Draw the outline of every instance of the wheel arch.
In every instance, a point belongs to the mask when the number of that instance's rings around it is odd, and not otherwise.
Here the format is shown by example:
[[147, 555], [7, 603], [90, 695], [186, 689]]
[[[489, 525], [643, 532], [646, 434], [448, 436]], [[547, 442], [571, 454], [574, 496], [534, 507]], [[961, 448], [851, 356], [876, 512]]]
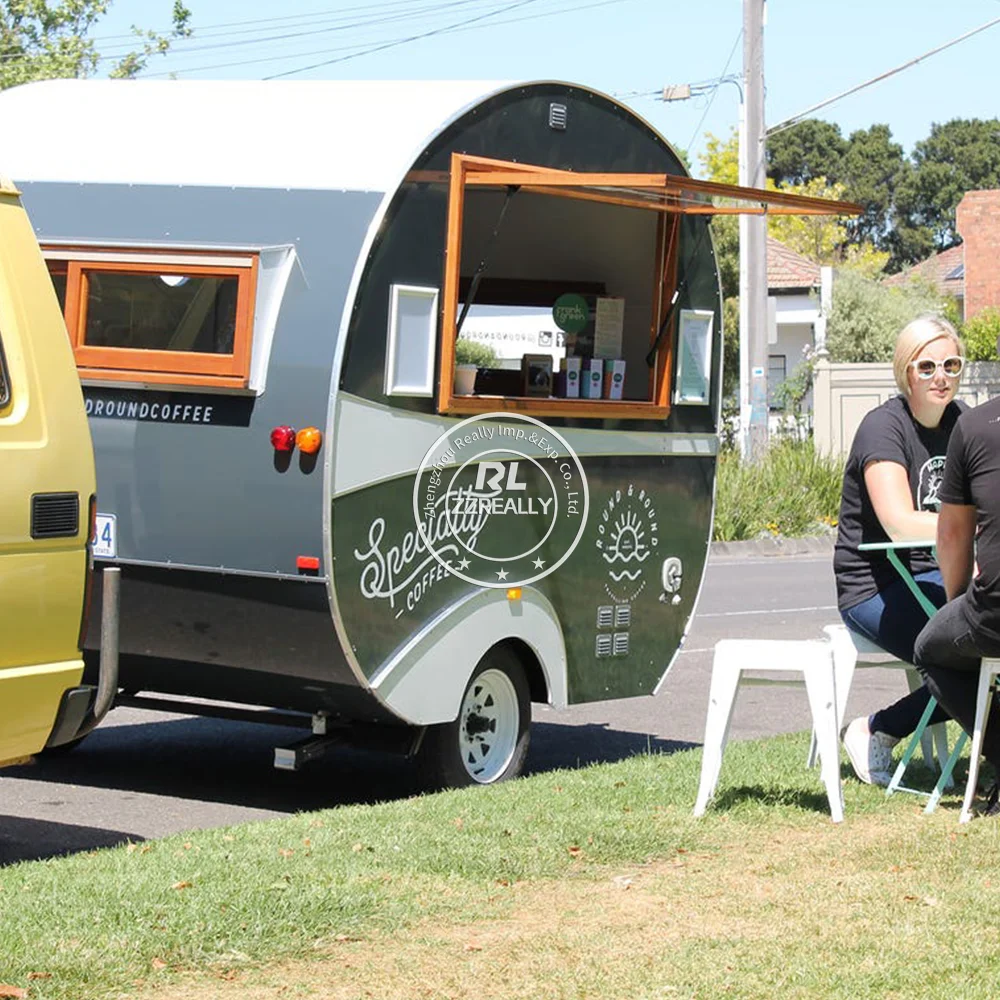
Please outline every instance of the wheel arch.
[[523, 668], [528, 684], [532, 703], [551, 703], [548, 679], [537, 654], [535, 650], [522, 639], [513, 637], [502, 641], [486, 652], [490, 652], [499, 646], [508, 648], [518, 660]]
[[371, 689], [390, 709], [411, 725], [431, 725], [453, 721], [457, 716], [465, 688], [477, 665], [488, 652], [497, 647], [509, 648], [524, 668], [532, 700], [563, 708], [567, 703], [566, 651], [560, 621], [550, 602], [538, 591], [525, 587], [520, 600], [510, 602], [503, 591], [487, 590], [474, 593], [446, 609], [422, 629], [406, 645], [376, 671], [371, 680]]

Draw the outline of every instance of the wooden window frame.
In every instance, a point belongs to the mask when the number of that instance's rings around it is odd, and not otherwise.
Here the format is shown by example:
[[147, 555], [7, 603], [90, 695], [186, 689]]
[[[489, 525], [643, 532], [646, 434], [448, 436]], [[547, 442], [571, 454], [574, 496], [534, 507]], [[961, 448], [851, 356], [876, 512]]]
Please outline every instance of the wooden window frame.
[[[246, 389], [249, 385], [250, 367], [259, 257], [256, 253], [247, 251], [229, 254], [169, 250], [123, 251], [113, 248], [88, 248], [44, 247], [51, 272], [56, 273], [66, 268], [65, 320], [80, 377], [94, 380]], [[236, 278], [238, 283], [232, 353], [222, 354], [179, 350], [175, 351], [89, 345], [85, 343], [90, 273], [115, 273], [139, 274], [178, 274], [190, 277]], [[221, 257], [227, 262], [214, 262]]]
[[[495, 411], [523, 412], [535, 416], [599, 418], [665, 419], [670, 413], [675, 316], [670, 308], [677, 281], [680, 215], [753, 214], [859, 215], [861, 208], [851, 203], [702, 181], [670, 174], [581, 173], [453, 153], [449, 172], [414, 172], [408, 179], [421, 182], [434, 181], [448, 183], [448, 205], [436, 411], [456, 416]], [[648, 400], [603, 400], [484, 395], [457, 395], [453, 392], [462, 241], [466, 187], [499, 188], [511, 186], [529, 192], [658, 212], [653, 307], [650, 326], [650, 350], [655, 346], [665, 317], [668, 323], [650, 370]], [[742, 203], [721, 205], [709, 202], [714, 197]]]

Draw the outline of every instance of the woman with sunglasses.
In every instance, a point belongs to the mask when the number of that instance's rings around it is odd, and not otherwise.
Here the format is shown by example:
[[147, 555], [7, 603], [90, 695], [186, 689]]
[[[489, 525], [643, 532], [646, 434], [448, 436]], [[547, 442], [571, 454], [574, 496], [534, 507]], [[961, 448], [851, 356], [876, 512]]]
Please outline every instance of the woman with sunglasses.
[[[955, 399], [964, 362], [964, 348], [953, 326], [940, 317], [921, 317], [908, 324], [897, 337], [893, 362], [894, 377], [901, 392], [867, 414], [857, 430], [845, 468], [834, 561], [838, 606], [845, 625], [903, 661], [913, 663], [914, 641], [928, 617], [883, 552], [860, 552], [861, 543], [935, 539], [940, 488], [949, 436], [965, 404]], [[892, 775], [892, 747], [915, 730], [931, 696], [925, 685], [890, 706], [851, 722], [844, 733], [844, 744], [856, 774], [863, 781], [887, 787]], [[929, 548], [897, 552], [921, 590], [937, 608], [946, 603], [942, 577]], [[942, 722], [949, 717], [937, 706], [929, 722]]]

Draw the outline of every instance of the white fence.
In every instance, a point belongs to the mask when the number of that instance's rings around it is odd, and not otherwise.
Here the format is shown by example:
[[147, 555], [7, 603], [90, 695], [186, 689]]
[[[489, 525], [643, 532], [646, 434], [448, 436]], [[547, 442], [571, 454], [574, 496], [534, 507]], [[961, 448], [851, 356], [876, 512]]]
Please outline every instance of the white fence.
[[[815, 448], [823, 454], [846, 456], [859, 423], [866, 413], [898, 392], [890, 363], [832, 364], [821, 358], [816, 365], [813, 389], [813, 429]], [[1000, 394], [1000, 362], [977, 362], [968, 364], [963, 373], [959, 396], [972, 407]]]

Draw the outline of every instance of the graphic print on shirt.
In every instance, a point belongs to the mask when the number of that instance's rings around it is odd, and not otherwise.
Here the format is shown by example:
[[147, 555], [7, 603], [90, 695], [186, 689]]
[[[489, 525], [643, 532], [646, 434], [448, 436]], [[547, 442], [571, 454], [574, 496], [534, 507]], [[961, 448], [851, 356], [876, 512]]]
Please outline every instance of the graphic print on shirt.
[[937, 455], [928, 459], [921, 468], [919, 472], [916, 510], [924, 510], [939, 511], [940, 507], [939, 491], [943, 478], [945, 463], [945, 455]]

